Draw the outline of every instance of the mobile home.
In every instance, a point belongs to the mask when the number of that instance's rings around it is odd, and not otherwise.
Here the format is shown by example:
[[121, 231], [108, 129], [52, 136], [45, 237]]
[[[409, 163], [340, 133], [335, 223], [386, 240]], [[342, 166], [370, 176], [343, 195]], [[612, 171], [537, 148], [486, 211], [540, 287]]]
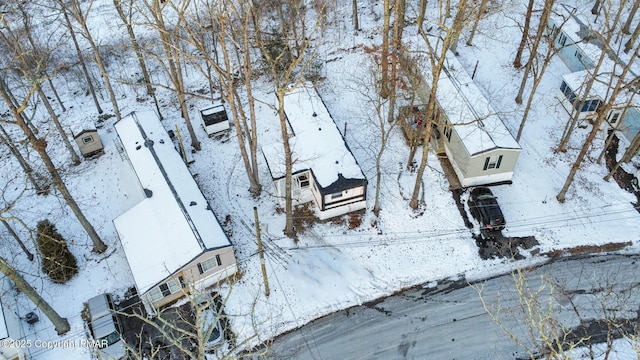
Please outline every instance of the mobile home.
[[[309, 202], [314, 202], [317, 217], [323, 220], [366, 208], [366, 196], [367, 180], [321, 98], [312, 84], [306, 83], [286, 93], [284, 101], [284, 109], [291, 134], [290, 141], [294, 159], [292, 173], [292, 187], [291, 191], [294, 204], [298, 205]], [[262, 152], [274, 183], [275, 193], [281, 206], [284, 206], [285, 196], [285, 163], [282, 144], [277, 142], [262, 147]]]
[[20, 318], [16, 312], [15, 305], [16, 305], [15, 294], [16, 291], [11, 281], [6, 276], [0, 280], [0, 292], [2, 296], [0, 299], [0, 360], [23, 360], [29, 358], [26, 352], [29, 348], [25, 346], [19, 346], [19, 341], [23, 339], [24, 335]]
[[125, 116], [114, 125], [126, 157], [137, 177], [139, 194], [142, 199], [138, 204], [113, 220], [133, 275], [138, 293], [150, 313], [154, 313], [157, 308], [177, 300], [193, 289], [202, 290], [232, 276], [238, 271], [232, 245], [195, 181], [155, 113], [148, 111], [138, 111]]
[[441, 114], [442, 141], [448, 158], [456, 173], [462, 187], [466, 187], [511, 182], [516, 164], [521, 148], [504, 124], [498, 113], [492, 106], [457, 59], [448, 51], [446, 64], [438, 81], [437, 101]]
[[[604, 101], [608, 101], [612, 88], [618, 80], [614, 75], [613, 79], [611, 75], [617, 72], [611, 67], [609, 62], [603, 68], [602, 72], [593, 83], [589, 93], [585, 98], [584, 104], [579, 106], [584, 95], [586, 83], [594, 76], [590, 70], [585, 70], [568, 74], [563, 76], [557, 96], [566, 111], [572, 116], [578, 111], [578, 119], [595, 119], [598, 109]], [[606, 125], [617, 130], [630, 142], [640, 130], [640, 107], [634, 91], [624, 90], [616, 97], [613, 107], [605, 116]]]

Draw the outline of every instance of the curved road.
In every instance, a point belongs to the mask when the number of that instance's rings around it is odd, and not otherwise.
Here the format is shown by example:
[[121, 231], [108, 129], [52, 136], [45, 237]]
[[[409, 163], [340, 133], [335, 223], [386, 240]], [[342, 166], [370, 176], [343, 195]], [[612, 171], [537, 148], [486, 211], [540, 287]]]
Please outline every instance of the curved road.
[[[466, 280], [443, 282], [434, 288], [418, 287], [390, 297], [335, 313], [316, 320], [296, 330], [276, 338], [270, 347], [267, 358], [284, 359], [500, 359], [527, 359], [531, 356], [503, 332], [484, 308], [478, 292], [481, 287], [482, 297], [505, 328], [530, 349], [534, 348], [528, 334], [529, 328], [517, 293], [513, 275], [507, 274], [468, 286]], [[618, 318], [637, 319], [640, 299], [640, 256], [609, 255], [558, 261], [527, 271], [525, 284], [531, 290], [526, 293], [538, 295], [526, 298], [536, 299], [546, 309], [543, 314], [553, 313], [553, 318], [561, 320], [566, 326], [575, 328], [579, 323], [573, 305], [584, 319], [602, 319], [602, 307]], [[599, 331], [598, 324], [591, 321], [590, 333]], [[551, 296], [551, 283], [556, 284]]]

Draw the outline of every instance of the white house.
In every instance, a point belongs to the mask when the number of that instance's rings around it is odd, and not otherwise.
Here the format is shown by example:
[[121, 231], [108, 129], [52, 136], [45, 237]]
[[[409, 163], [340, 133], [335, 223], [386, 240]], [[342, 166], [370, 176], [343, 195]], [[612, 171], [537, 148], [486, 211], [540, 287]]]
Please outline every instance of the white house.
[[149, 311], [153, 313], [159, 307], [176, 300], [185, 295], [191, 288], [204, 289], [228, 278], [238, 272], [232, 245], [195, 181], [155, 113], [151, 111], [138, 111], [125, 116], [114, 125], [127, 158], [139, 181], [139, 190], [142, 200], [132, 208], [113, 220], [133, 275], [138, 293]]
[[[584, 104], [579, 106], [584, 95], [586, 83], [593, 77], [592, 70], [585, 70], [563, 75], [559, 91], [557, 96], [566, 111], [572, 116], [578, 111], [578, 119], [590, 119], [595, 118], [597, 110], [604, 101], [609, 101], [611, 90], [619, 79], [615, 74], [621, 74], [621, 69], [611, 69], [612, 64], [608, 62], [602, 68], [602, 72], [593, 83], [589, 93], [586, 97]], [[624, 90], [616, 97], [613, 107], [605, 116], [606, 124], [611, 127], [616, 129], [630, 142], [640, 131], [640, 108], [639, 95], [632, 91]], [[628, 78], [627, 82], [633, 80]]]
[[29, 358], [25, 352], [27, 346], [16, 346], [16, 342], [24, 338], [24, 334], [22, 328], [22, 324], [18, 315], [15, 311], [15, 290], [10, 280], [5, 276], [0, 282], [0, 289], [2, 296], [0, 299], [0, 360], [23, 360]]
[[[292, 173], [292, 197], [295, 205], [311, 202], [315, 204], [315, 211], [318, 218], [323, 220], [366, 208], [366, 194], [367, 180], [325, 105], [313, 85], [308, 82], [286, 93], [284, 101], [284, 109], [289, 126], [291, 136], [289, 142], [292, 149], [293, 166]], [[285, 195], [285, 161], [282, 143], [275, 142], [261, 148], [275, 186], [275, 191], [280, 204], [284, 207]]]
[[[521, 148], [504, 124], [499, 115], [452, 52], [448, 51], [444, 65], [438, 80], [436, 95], [436, 109], [433, 122], [439, 124], [438, 152], [442, 147], [462, 187], [468, 187], [511, 182], [516, 164]], [[410, 58], [408, 63], [414, 76], [421, 77], [426, 92], [422, 92], [421, 99], [425, 103], [429, 101], [430, 92], [433, 82], [433, 75], [430, 62], [425, 59], [415, 63]]]

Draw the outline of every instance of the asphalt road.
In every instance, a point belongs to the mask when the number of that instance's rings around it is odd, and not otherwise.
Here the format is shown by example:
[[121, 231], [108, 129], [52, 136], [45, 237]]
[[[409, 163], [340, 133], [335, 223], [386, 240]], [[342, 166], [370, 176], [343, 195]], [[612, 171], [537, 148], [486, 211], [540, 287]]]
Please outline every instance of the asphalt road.
[[[607, 333], [601, 324], [593, 319], [602, 319], [604, 313], [611, 317], [632, 319], [631, 323], [636, 324], [640, 300], [640, 256], [612, 255], [557, 261], [526, 272], [526, 290], [522, 291], [530, 296], [518, 296], [514, 277], [510, 274], [483, 281], [470, 286], [466, 280], [442, 282], [435, 288], [418, 287], [376, 302], [355, 307], [326, 316], [278, 338], [269, 347], [267, 358], [276, 359], [527, 359], [531, 356], [524, 348], [537, 351], [529, 332], [532, 322], [523, 320], [535, 313], [526, 311], [521, 299], [529, 299], [533, 309], [543, 309], [534, 314], [560, 320], [556, 322], [546, 321], [552, 328], [576, 331], [581, 323], [577, 313], [591, 332]], [[519, 346], [503, 331], [484, 308], [479, 291], [491, 311], [503, 325], [524, 347]]]

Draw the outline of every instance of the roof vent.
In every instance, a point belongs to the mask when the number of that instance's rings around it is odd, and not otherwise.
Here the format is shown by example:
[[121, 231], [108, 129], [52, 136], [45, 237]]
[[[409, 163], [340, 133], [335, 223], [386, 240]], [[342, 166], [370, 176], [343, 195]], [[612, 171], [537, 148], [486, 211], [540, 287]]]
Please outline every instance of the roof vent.
[[144, 192], [146, 197], [149, 198], [150, 198], [154, 195], [153, 194], [152, 190], [145, 188], [144, 187]]
[[312, 115], [313, 117], [317, 117], [317, 113], [314, 111]]
[[197, 204], [197, 202], [193, 201], [191, 201], [189, 205], [192, 206], [196, 206]]

